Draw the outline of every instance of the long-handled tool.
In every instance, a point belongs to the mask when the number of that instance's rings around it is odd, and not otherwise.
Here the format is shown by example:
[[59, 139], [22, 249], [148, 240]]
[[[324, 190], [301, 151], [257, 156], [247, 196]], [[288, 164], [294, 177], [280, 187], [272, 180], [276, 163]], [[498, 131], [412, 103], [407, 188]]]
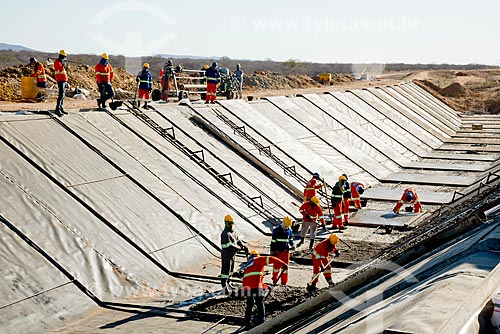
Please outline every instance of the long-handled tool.
[[344, 244], [350, 248], [352, 248], [352, 246], [351, 246], [346, 242], [339, 238], [339, 242], [340, 241]]
[[330, 266], [333, 262], [337, 256], [336, 256], [330, 260], [325, 266], [321, 265], [320, 267], [320, 271], [316, 274], [314, 274], [314, 275], [309, 283], [307, 283], [307, 287], [308, 287], [312, 286], [314, 280], [318, 278], [320, 274], [324, 272], [328, 266]]
[[135, 106], [140, 107], [136, 104], [137, 102], [137, 97], [139, 85], [139, 82], [136, 83], [134, 98], [133, 103], [134, 108]]
[[332, 218], [330, 202], [328, 198], [328, 193], [326, 183], [324, 178], [323, 181], [322, 179], [324, 189], [326, 196], [328, 212], [328, 215], [332, 221], [332, 225], [333, 224], [333, 220]]

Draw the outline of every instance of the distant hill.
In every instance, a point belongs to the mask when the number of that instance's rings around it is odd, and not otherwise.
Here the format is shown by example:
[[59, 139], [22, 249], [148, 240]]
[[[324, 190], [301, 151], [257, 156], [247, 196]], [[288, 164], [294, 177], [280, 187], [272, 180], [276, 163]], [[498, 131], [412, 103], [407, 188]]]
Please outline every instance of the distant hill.
[[15, 45], [4, 43], [0, 43], [0, 50], [4, 50], [21, 51], [34, 51], [36, 50], [32, 49], [19, 45]]
[[209, 57], [203, 56], [183, 55], [163, 54], [156, 54], [151, 57], [169, 58], [172, 59], [207, 59], [220, 60], [224, 57], [214, 56]]

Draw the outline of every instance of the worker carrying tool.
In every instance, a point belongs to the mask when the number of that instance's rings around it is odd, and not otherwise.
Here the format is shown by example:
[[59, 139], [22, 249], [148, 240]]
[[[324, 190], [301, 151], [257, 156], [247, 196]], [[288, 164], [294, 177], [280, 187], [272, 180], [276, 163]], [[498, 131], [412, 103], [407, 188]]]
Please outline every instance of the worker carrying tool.
[[[291, 227], [293, 223], [292, 218], [288, 216], [283, 218], [283, 222], [273, 230], [271, 244], [270, 249], [271, 253], [274, 257], [278, 258], [288, 265], [290, 260], [290, 251], [294, 251], [295, 249]], [[281, 284], [285, 286], [288, 282], [288, 269], [283, 268], [281, 264], [278, 264], [273, 267], [273, 284], [276, 285], [281, 272]]]
[[309, 233], [310, 242], [309, 249], [312, 250], [314, 243], [317, 229], [318, 225], [317, 220], [319, 219], [324, 230], [326, 230], [326, 228], [323, 211], [320, 205], [319, 199], [315, 196], [313, 196], [310, 201], [303, 203], [299, 210], [303, 217], [303, 222], [301, 230], [301, 239], [297, 246], [298, 248], [303, 244], [308, 231], [310, 228], [310, 235]]
[[311, 292], [317, 289], [316, 285], [320, 274], [322, 272], [329, 286], [335, 285], [332, 279], [331, 262], [329, 258], [330, 253], [334, 253], [336, 257], [340, 256], [340, 253], [336, 246], [338, 243], [339, 239], [337, 235], [332, 233], [329, 237], [317, 245], [316, 246], [311, 254], [313, 263], [313, 273], [311, 282], [307, 284], [307, 291]]
[[236, 70], [234, 71], [234, 75], [238, 83], [238, 90], [239, 98], [241, 99], [243, 98], [242, 93], [243, 79], [244, 73], [241, 69], [241, 67], [239, 63], [237, 64], [236, 65]]
[[150, 100], [150, 94], [152, 90], [152, 76], [149, 70], [149, 63], [144, 63], [143, 66], [142, 71], [137, 74], [136, 81], [138, 84], [138, 107], [140, 107], [140, 101], [144, 101], [144, 108], [147, 108], [147, 105]]
[[66, 71], [67, 55], [65, 50], [60, 50], [58, 57], [54, 62], [54, 77], [57, 82], [58, 86], [58, 96], [55, 109], [55, 114], [60, 117], [68, 113], [63, 110], [63, 103], [65, 94], [68, 84], [68, 76]]
[[[248, 261], [243, 266], [244, 271], [242, 284], [246, 298], [245, 325], [248, 329], [253, 325], [259, 325], [265, 321], [264, 289], [263, 279], [265, 266], [270, 265], [276, 266], [281, 265], [286, 271], [289, 267], [281, 260], [273, 256], [260, 256], [259, 252], [255, 250], [251, 250]], [[256, 317], [252, 324], [252, 314], [254, 305], [257, 305], [257, 312]]]
[[312, 177], [307, 183], [304, 189], [304, 202], [309, 202], [312, 197], [316, 196], [316, 192], [317, 190], [322, 188], [323, 186], [319, 173], [313, 173]]
[[211, 67], [209, 68], [205, 71], [206, 85], [206, 104], [211, 103], [213, 103], [216, 99], [217, 84], [219, 83], [221, 75], [218, 69], [218, 66], [216, 62], [213, 62]]
[[234, 218], [230, 215], [226, 215], [224, 218], [225, 227], [221, 234], [221, 261], [222, 261], [220, 278], [222, 278], [221, 283], [224, 293], [229, 293], [227, 286], [227, 280], [232, 272], [234, 271], [234, 258], [237, 252], [242, 249], [248, 254], [248, 248], [244, 244], [242, 240], [240, 240], [237, 234], [234, 230]]
[[347, 178], [346, 174], [342, 174], [338, 179], [338, 180], [332, 189], [332, 193], [331, 198], [332, 204], [334, 211], [334, 216], [333, 225], [340, 230], [346, 229], [343, 223], [342, 216], [342, 210], [344, 198], [344, 194], [348, 193], [350, 188]]
[[406, 189], [405, 189], [401, 198], [397, 203], [393, 209], [393, 213], [399, 214], [400, 208], [401, 208], [403, 204], [413, 204], [413, 212], [418, 213], [422, 212], [423, 210], [416, 191], [414, 188], [408, 188]]
[[95, 67], [95, 71], [98, 88], [100, 94], [100, 98], [96, 100], [99, 108], [106, 108], [106, 101], [111, 98], [115, 95], [112, 85], [112, 81], [114, 77], [113, 67], [109, 62], [109, 57], [107, 53], [102, 53], [101, 58], [99, 62]]
[[162, 90], [161, 93], [161, 99], [164, 101], [168, 102], [168, 93], [170, 89], [170, 85], [174, 84], [173, 83], [174, 73], [174, 69], [173, 64], [171, 60], [168, 60], [160, 71], [159, 78], [160, 76]]

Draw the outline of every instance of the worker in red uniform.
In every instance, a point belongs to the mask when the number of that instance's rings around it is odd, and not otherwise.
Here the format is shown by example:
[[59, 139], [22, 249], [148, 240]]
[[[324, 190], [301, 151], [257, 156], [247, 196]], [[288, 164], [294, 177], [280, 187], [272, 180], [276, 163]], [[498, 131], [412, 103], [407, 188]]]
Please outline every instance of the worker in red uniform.
[[31, 75], [32, 77], [36, 77], [37, 83], [37, 87], [40, 88], [45, 88], [47, 87], [45, 71], [43, 64], [37, 61], [37, 59], [31, 56], [30, 61], [30, 67], [31, 65], [33, 67], [33, 71]]
[[217, 85], [220, 80], [221, 75], [218, 69], [217, 64], [216, 62], [213, 62], [211, 67], [209, 68], [205, 71], [206, 85], [206, 104], [211, 103], [213, 103], [216, 99], [216, 97]]
[[361, 209], [360, 195], [364, 193], [364, 185], [359, 182], [354, 182], [349, 184], [349, 190], [343, 193], [343, 201], [342, 205], [343, 217], [343, 225], [346, 226], [349, 224], [349, 213], [350, 201], [353, 201], [354, 205], [356, 209]]
[[318, 226], [317, 221], [319, 219], [324, 229], [326, 230], [324, 216], [322, 208], [321, 208], [319, 199], [314, 195], [309, 202], [303, 203], [299, 210], [303, 217], [303, 222], [301, 230], [301, 239], [297, 246], [300, 247], [304, 242], [306, 236], [309, 229], [311, 230], [309, 235], [310, 241], [309, 249], [313, 248], [317, 227]]
[[[295, 249], [291, 228], [292, 224], [292, 220], [289, 216], [283, 217], [283, 222], [273, 230], [271, 244], [270, 248], [272, 256], [278, 258], [288, 265], [290, 260], [290, 251], [296, 250]], [[282, 271], [281, 276], [281, 284], [285, 286], [288, 282], [288, 269], [284, 269], [281, 264], [273, 266], [273, 284], [276, 285], [278, 280], [280, 271]]]
[[308, 202], [313, 196], [316, 196], [316, 192], [317, 190], [322, 188], [323, 186], [319, 173], [314, 173], [312, 176], [311, 180], [308, 181], [304, 189], [304, 202]]
[[252, 316], [253, 306], [257, 305], [257, 315], [253, 325], [258, 325], [264, 322], [265, 318], [265, 312], [263, 284], [263, 279], [265, 266], [270, 265], [276, 266], [281, 265], [286, 270], [287, 266], [283, 261], [273, 256], [260, 256], [256, 250], [251, 250], [248, 261], [243, 266], [244, 271], [242, 284], [247, 303], [245, 313], [245, 323], [246, 327], [251, 327], [252, 323], [251, 321]]
[[98, 88], [100, 94], [100, 98], [96, 100], [99, 108], [106, 108], [106, 101], [111, 98], [115, 95], [112, 85], [112, 81], [114, 77], [113, 67], [109, 62], [109, 57], [107, 53], [102, 53], [101, 58], [99, 62], [95, 67], [95, 71]]
[[419, 198], [415, 189], [413, 188], [408, 188], [406, 189], [405, 189], [401, 198], [397, 203], [393, 209], [393, 213], [399, 214], [400, 209], [403, 204], [413, 204], [413, 212], [417, 213], [422, 212], [422, 207]]
[[326, 239], [317, 245], [311, 255], [313, 263], [313, 274], [311, 282], [307, 284], [306, 288], [310, 293], [318, 288], [316, 286], [321, 270], [329, 286], [333, 286], [332, 274], [330, 262], [328, 258], [332, 251], [336, 256], [336, 257], [340, 256], [340, 253], [336, 246], [338, 243], [339, 239], [337, 235], [332, 233], [329, 238]]
[[[349, 191], [349, 184], [347, 180], [347, 176], [344, 174], [339, 176], [338, 180], [332, 189], [332, 193], [331, 198], [332, 204], [334, 211], [334, 216], [333, 225], [340, 230], [347, 229], [343, 224], [342, 215], [342, 209], [344, 198], [344, 194]], [[348, 211], [348, 206], [347, 209]]]
[[149, 63], [144, 63], [142, 71], [137, 74], [136, 80], [139, 84], [138, 91], [138, 107], [140, 107], [140, 101], [144, 101], [144, 108], [147, 108], [147, 105], [150, 100], [150, 94], [152, 90], [152, 77], [149, 71]]
[[60, 117], [68, 113], [63, 110], [63, 103], [65, 94], [67, 87], [68, 76], [66, 70], [66, 59], [67, 55], [65, 50], [60, 50], [58, 57], [54, 62], [54, 77], [57, 82], [58, 86], [58, 96], [55, 109], [55, 114]]

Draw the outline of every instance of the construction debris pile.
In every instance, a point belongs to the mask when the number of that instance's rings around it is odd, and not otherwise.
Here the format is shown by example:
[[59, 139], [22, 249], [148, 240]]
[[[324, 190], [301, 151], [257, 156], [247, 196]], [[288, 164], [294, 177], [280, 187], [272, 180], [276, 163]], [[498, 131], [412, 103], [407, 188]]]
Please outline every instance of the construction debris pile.
[[[260, 71], [256, 71], [252, 74], [244, 76], [244, 89], [251, 91], [262, 90], [290, 89], [297, 88], [304, 88], [321, 87], [321, 85], [318, 81], [307, 75], [301, 74], [283, 74], [275, 72]], [[354, 79], [347, 75], [333, 75], [332, 80], [333, 84], [337, 83], [354, 81]]]
[[494, 114], [500, 113], [500, 71], [462, 71], [449, 74], [445, 76], [441, 75], [439, 79], [431, 77], [424, 80], [414, 80], [414, 82], [435, 96], [455, 109], [462, 112], [468, 112]]

